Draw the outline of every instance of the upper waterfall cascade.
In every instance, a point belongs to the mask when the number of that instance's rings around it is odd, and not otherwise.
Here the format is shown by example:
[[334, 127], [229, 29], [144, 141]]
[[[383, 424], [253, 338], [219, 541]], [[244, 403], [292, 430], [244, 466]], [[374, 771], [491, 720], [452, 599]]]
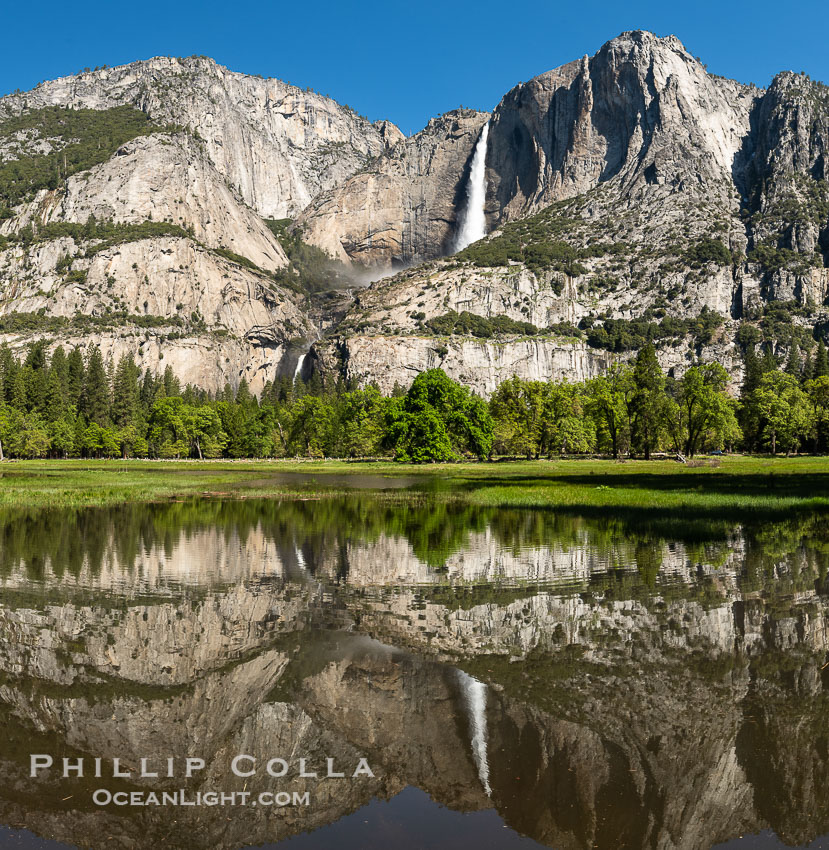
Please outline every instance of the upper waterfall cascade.
[[465, 203], [458, 216], [458, 227], [453, 244], [453, 253], [486, 236], [486, 222], [484, 208], [486, 197], [486, 158], [489, 128], [489, 121], [482, 129], [471, 159], [469, 179], [466, 191]]

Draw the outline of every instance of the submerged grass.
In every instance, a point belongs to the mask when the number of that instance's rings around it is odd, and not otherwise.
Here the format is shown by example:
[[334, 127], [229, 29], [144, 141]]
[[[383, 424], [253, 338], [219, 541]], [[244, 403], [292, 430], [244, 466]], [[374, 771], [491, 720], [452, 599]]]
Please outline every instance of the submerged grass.
[[310, 461], [175, 462], [121, 461], [19, 461], [0, 464], [0, 507], [76, 507], [155, 501], [201, 495], [229, 498], [247, 498], [301, 493], [334, 494], [365, 486], [363, 475], [372, 476], [371, 488], [396, 478], [406, 489], [394, 491], [397, 498], [432, 496], [492, 507], [543, 508], [597, 513], [690, 512], [724, 518], [733, 515], [760, 517], [785, 515], [797, 511], [823, 511], [829, 509], [829, 457], [775, 458], [726, 457], [715, 466], [685, 466], [672, 461], [639, 461], [581, 460], [438, 464], [425, 467], [378, 462]]

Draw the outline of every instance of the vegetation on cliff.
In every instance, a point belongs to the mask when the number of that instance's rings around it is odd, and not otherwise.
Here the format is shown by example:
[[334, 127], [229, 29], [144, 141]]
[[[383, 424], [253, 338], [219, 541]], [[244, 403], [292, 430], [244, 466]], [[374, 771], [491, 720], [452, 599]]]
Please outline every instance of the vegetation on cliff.
[[[160, 132], [170, 132], [178, 128], [155, 126], [145, 113], [128, 106], [121, 106], [103, 110], [65, 108], [56, 105], [23, 111], [17, 115], [5, 118], [0, 123], [0, 146], [20, 149], [16, 158], [0, 163], [0, 218], [10, 215], [9, 210], [42, 189], [57, 189], [71, 176], [108, 160], [123, 144], [139, 136]], [[27, 153], [38, 145], [44, 149], [44, 153]]]
[[664, 311], [646, 310], [641, 317], [635, 319], [585, 318], [576, 326], [568, 322], [560, 322], [542, 329], [529, 322], [516, 320], [504, 315], [485, 317], [466, 311], [461, 312], [451, 311], [423, 322], [424, 327], [438, 336], [470, 336], [487, 339], [495, 337], [516, 335], [529, 336], [550, 334], [585, 340], [590, 347], [617, 352], [636, 351], [646, 345], [690, 337], [695, 345], [707, 345], [712, 341], [715, 331], [723, 325], [723, 316], [704, 307], [697, 317], [682, 319], [664, 315]]
[[288, 219], [272, 220], [267, 218], [265, 222], [283, 248], [290, 262], [290, 266], [276, 274], [276, 282], [295, 291], [311, 294], [349, 285], [354, 281], [346, 266], [338, 260], [333, 259], [321, 249], [304, 241], [300, 230], [292, 227], [292, 221]]

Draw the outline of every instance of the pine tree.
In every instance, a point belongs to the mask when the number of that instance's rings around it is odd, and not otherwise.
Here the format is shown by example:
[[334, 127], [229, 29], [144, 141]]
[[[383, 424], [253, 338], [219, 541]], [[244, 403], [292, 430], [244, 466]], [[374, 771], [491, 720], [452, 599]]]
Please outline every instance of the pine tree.
[[64, 348], [61, 345], [55, 348], [52, 354], [49, 367], [50, 373], [54, 373], [58, 382], [65, 393], [68, 389], [68, 363]]
[[249, 409], [256, 405], [255, 400], [250, 391], [248, 383], [245, 377], [242, 377], [237, 390], [235, 402], [245, 409]]
[[137, 424], [140, 408], [139, 370], [131, 355], [123, 355], [119, 361], [113, 382], [112, 420], [117, 427], [124, 427]]
[[112, 354], [105, 360], [105, 368], [107, 379], [107, 385], [109, 389], [110, 399], [111, 400], [113, 396], [115, 373], [115, 365], [113, 361]]
[[23, 411], [27, 411], [27, 396], [22, 367], [15, 360], [15, 367], [8, 377], [6, 382], [7, 400], [10, 406], [18, 410]]
[[91, 344], [88, 351], [84, 382], [81, 403], [81, 409], [88, 420], [102, 426], [109, 423], [110, 405], [110, 396], [109, 385], [102, 355], [97, 345]]
[[158, 388], [157, 382], [148, 368], [144, 373], [141, 385], [140, 396], [140, 402], [145, 418], [149, 418], [149, 412], [157, 396]]
[[741, 402], [740, 423], [746, 444], [753, 449], [759, 439], [760, 424], [757, 415], [756, 407], [753, 403], [753, 397], [759, 386], [763, 373], [763, 362], [757, 355], [753, 345], [745, 349], [744, 360], [744, 377], [740, 397]]
[[817, 378], [827, 376], [829, 376], [829, 354], [827, 354], [827, 350], [822, 340], [821, 339], [818, 343], [815, 359], [814, 368], [814, 377]]
[[68, 403], [80, 407], [81, 400], [85, 379], [85, 369], [83, 355], [79, 347], [75, 347], [70, 353], [67, 358], [67, 397]]
[[761, 363], [762, 374], [766, 374], [775, 371], [778, 367], [778, 362], [774, 352], [772, 343], [766, 343], [764, 350], [764, 354]]
[[6, 397], [5, 387], [7, 379], [7, 376], [13, 368], [14, 360], [13, 356], [7, 344], [3, 343], [2, 347], [0, 347], [0, 404]]
[[11, 351], [6, 343], [0, 347], [0, 402], [4, 401], [10, 404], [10, 398], [12, 377], [17, 365], [16, 361]]
[[804, 384], [814, 377], [814, 362], [810, 351], [807, 349], [804, 356], [803, 365], [801, 373], [801, 380]]
[[46, 392], [46, 409], [44, 415], [47, 422], [54, 422], [60, 419], [65, 415], [67, 408], [67, 400], [65, 387], [61, 379], [60, 372], [52, 367], [48, 374]]
[[793, 340], [791, 345], [787, 362], [784, 371], [789, 374], [798, 379], [800, 378], [801, 369], [800, 358], [800, 349], [797, 341]]
[[164, 393], [165, 397], [178, 397], [181, 393], [180, 381], [174, 373], [171, 366], [167, 365], [164, 372], [163, 381]]
[[651, 450], [658, 444], [659, 433], [664, 421], [665, 395], [665, 377], [658, 363], [654, 348], [650, 343], [641, 348], [637, 356], [633, 372], [634, 392], [632, 400], [633, 426], [632, 433], [634, 444], [643, 451], [646, 460], [650, 459]]
[[33, 411], [42, 416], [46, 414], [47, 392], [47, 364], [46, 343], [44, 339], [30, 345], [23, 367], [23, 372], [28, 410]]

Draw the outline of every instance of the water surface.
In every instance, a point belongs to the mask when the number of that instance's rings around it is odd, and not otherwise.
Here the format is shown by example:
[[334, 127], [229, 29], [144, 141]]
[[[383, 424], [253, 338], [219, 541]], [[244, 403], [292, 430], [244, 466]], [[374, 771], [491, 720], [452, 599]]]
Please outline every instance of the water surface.
[[[638, 521], [620, 517], [479, 508], [391, 488], [273, 500], [200, 499], [102, 509], [4, 512], [0, 524], [0, 847], [229, 848], [430, 847], [678, 848], [820, 846], [829, 830], [829, 595], [829, 518], [813, 514], [763, 526], [697, 519]], [[96, 805], [92, 794], [102, 789], [111, 793], [226, 792], [308, 794], [308, 804], [171, 807]], [[30, 753], [87, 760], [84, 778], [47, 771], [29, 778]], [[174, 776], [138, 776], [142, 757], [153, 767], [174, 759]], [[254, 776], [236, 777], [230, 766], [239, 753], [257, 760]], [[273, 778], [261, 767], [277, 756], [290, 764], [286, 777]], [[189, 780], [181, 768], [188, 756], [205, 762]], [[112, 778], [113, 757], [133, 775]], [[95, 756], [103, 759], [102, 777], [90, 776]], [[373, 775], [351, 775], [363, 758]], [[345, 777], [326, 777], [328, 758]]]

